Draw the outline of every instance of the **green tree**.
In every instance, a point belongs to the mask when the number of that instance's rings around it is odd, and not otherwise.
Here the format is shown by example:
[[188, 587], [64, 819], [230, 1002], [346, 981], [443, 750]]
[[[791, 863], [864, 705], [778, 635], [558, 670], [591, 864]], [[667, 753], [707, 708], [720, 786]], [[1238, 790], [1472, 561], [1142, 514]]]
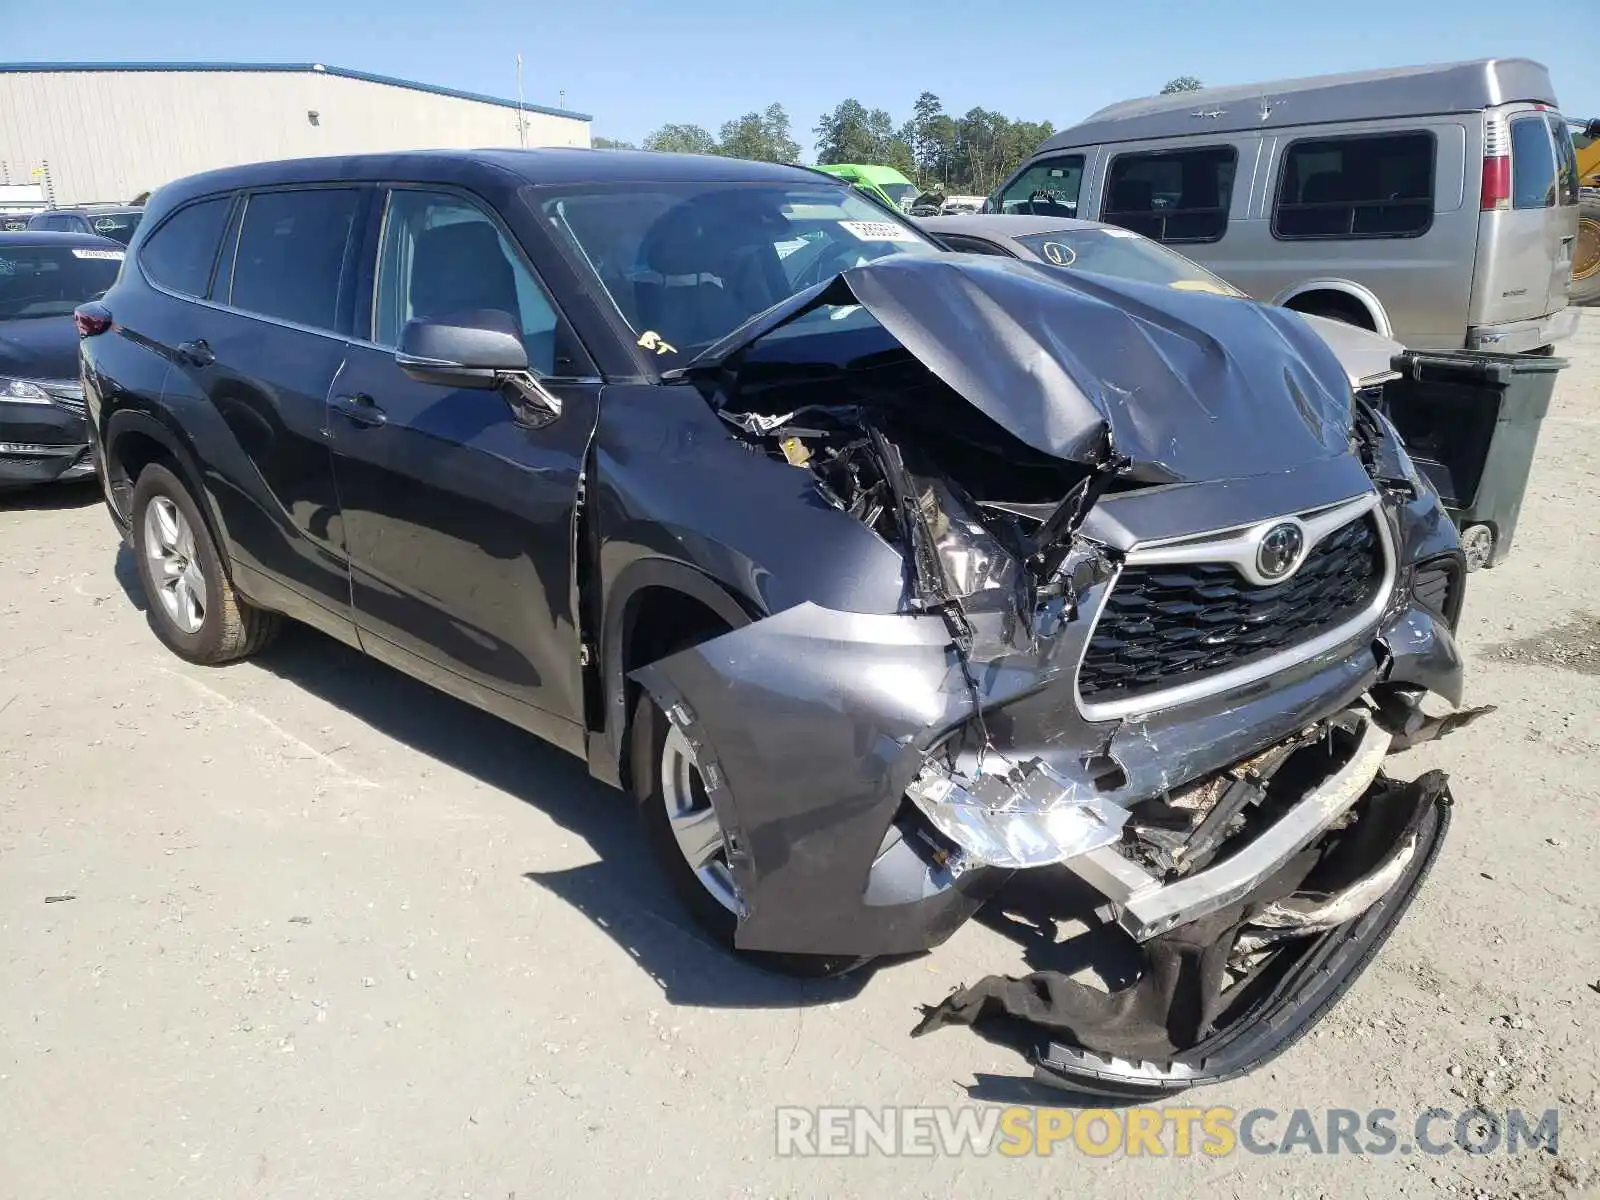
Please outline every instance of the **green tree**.
[[637, 148], [633, 143], [601, 136], [594, 136], [592, 140], [592, 147], [596, 149], [608, 149], [631, 150]]
[[[817, 139], [817, 160], [819, 164], [873, 162], [877, 147], [872, 127], [872, 115], [858, 100], [846, 99], [830, 112], [823, 115], [814, 129]], [[886, 124], [888, 114], [883, 114]]]
[[1167, 95], [1199, 90], [1204, 86], [1197, 77], [1190, 75], [1183, 75], [1169, 80], [1162, 88], [1160, 94]]
[[710, 133], [697, 125], [668, 123], [650, 134], [643, 140], [643, 149], [660, 152], [713, 154], [718, 152], [717, 142]]

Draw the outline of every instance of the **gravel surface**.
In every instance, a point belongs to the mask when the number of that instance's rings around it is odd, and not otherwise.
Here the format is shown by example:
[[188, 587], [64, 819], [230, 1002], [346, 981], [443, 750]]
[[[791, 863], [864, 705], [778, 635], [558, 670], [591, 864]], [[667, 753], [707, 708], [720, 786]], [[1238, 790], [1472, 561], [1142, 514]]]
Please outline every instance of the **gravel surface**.
[[1252, 1108], [1429, 1109], [1561, 1109], [1560, 1152], [1517, 1155], [1084, 1157], [778, 1158], [774, 1105], [1052, 1105], [1062, 1098], [1020, 1082], [1022, 1061], [962, 1029], [910, 1039], [920, 1006], [981, 975], [1058, 962], [1062, 947], [996, 917], [970, 924], [938, 952], [830, 984], [798, 984], [747, 970], [698, 940], [647, 867], [631, 807], [566, 756], [309, 631], [296, 630], [258, 661], [211, 670], [172, 658], [146, 628], [137, 578], [93, 490], [37, 492], [0, 501], [0, 1197], [528, 1197], [562, 1192], [638, 1195], [1128, 1195], [1202, 1186], [1218, 1196], [1578, 1196], [1597, 1190], [1600, 849], [1600, 544], [1595, 463], [1600, 456], [1600, 311], [1591, 311], [1570, 347], [1510, 561], [1473, 577], [1464, 623], [1470, 703], [1500, 706], [1470, 728], [1391, 764], [1396, 775], [1447, 768], [1458, 802], [1453, 833], [1419, 901], [1370, 970], [1315, 1034], [1255, 1077], [1185, 1096], [1184, 1103]]

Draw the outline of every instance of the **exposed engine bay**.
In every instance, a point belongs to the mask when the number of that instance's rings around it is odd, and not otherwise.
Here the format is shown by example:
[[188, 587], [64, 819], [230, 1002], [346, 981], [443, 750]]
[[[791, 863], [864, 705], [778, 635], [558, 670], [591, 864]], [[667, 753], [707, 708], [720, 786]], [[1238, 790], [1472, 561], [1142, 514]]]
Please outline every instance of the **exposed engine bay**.
[[[1276, 1004], [1310, 1019], [1314, 1005], [1286, 982], [1319, 945], [1351, 955], [1364, 918], [1383, 916], [1363, 937], [1387, 935], [1438, 848], [1450, 795], [1441, 776], [1399, 785], [1381, 772], [1387, 753], [1473, 716], [1427, 717], [1420, 704], [1428, 691], [1460, 703], [1460, 663], [1451, 638], [1463, 577], [1452, 529], [1377, 408], [1353, 395], [1337, 361], [1287, 313], [1106, 283], [1042, 284], [1018, 263], [989, 272], [928, 260], [861, 267], [732, 336], [689, 373], [748, 451], [809, 477], [817, 499], [896, 549], [904, 568], [897, 614], [847, 614], [801, 605], [646, 669], [638, 675], [698, 751], [746, 904], [739, 944], [804, 950], [821, 927], [843, 948], [873, 954], [916, 948], [914, 929], [945, 936], [1016, 871], [1061, 867], [1099, 895], [1098, 919], [1117, 925], [1147, 958], [1136, 983], [1108, 994], [1061, 975], [986, 980], [931, 1009], [922, 1029], [1007, 1018], [1043, 1033], [1030, 1050], [1051, 1083], [1158, 1092], [1244, 1069], [1286, 1044], [1283, 1027], [1266, 1050], [1235, 1034]], [[810, 769], [793, 782], [794, 754], [727, 729], [737, 706], [760, 704], [805, 724]], [[802, 318], [852, 319], [859, 305], [873, 319], [851, 337], [806, 338]], [[1256, 1057], [1193, 1053], [1226, 1033]]]

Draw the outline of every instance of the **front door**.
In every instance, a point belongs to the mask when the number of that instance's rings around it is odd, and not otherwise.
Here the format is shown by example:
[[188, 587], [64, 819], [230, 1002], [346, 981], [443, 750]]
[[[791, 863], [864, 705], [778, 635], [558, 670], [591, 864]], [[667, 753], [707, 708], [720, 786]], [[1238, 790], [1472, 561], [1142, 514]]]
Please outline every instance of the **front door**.
[[[596, 421], [598, 386], [584, 381], [589, 363], [508, 233], [477, 200], [450, 192], [395, 188], [389, 195], [379, 244], [370, 344], [354, 345], [329, 394], [329, 425], [357, 625], [364, 648], [563, 742], [577, 738], [583, 711], [578, 636], [571, 603], [574, 514], [584, 456]], [[565, 404], [562, 417], [537, 429], [520, 420], [512, 398], [497, 391], [454, 388], [412, 380], [396, 366], [392, 349], [406, 320], [486, 309], [506, 311], [522, 329], [530, 365]]]

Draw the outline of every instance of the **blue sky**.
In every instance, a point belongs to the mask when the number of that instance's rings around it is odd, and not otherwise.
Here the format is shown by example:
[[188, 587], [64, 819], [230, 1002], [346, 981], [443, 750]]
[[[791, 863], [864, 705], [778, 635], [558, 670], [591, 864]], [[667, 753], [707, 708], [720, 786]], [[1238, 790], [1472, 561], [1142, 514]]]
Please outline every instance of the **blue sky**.
[[[1021, 0], [987, 4], [953, 0], [820, 0], [789, 4], [743, 0], [586, 0], [582, 3], [442, 0], [146, 0], [114, 6], [0, 0], [0, 60], [315, 61], [514, 98], [516, 51], [523, 52], [526, 99], [595, 114], [594, 133], [635, 141], [668, 120], [700, 124], [714, 132], [723, 120], [776, 101], [783, 103], [808, 154], [817, 116], [848, 96], [904, 119], [921, 90], [932, 90], [954, 114], [979, 104], [1015, 117], [1069, 124], [1103, 104], [1156, 91], [1170, 77], [1188, 73], [1214, 84], [1496, 55], [1530, 56], [1549, 65], [1563, 109], [1571, 115], [1600, 116], [1600, 69], [1595, 68], [1596, 32], [1578, 17], [1597, 0], [1348, 0], [1313, 4], [1291, 0], [1116, 0], [1107, 6]], [[11, 4], [23, 7], [23, 19], [5, 19]]]

